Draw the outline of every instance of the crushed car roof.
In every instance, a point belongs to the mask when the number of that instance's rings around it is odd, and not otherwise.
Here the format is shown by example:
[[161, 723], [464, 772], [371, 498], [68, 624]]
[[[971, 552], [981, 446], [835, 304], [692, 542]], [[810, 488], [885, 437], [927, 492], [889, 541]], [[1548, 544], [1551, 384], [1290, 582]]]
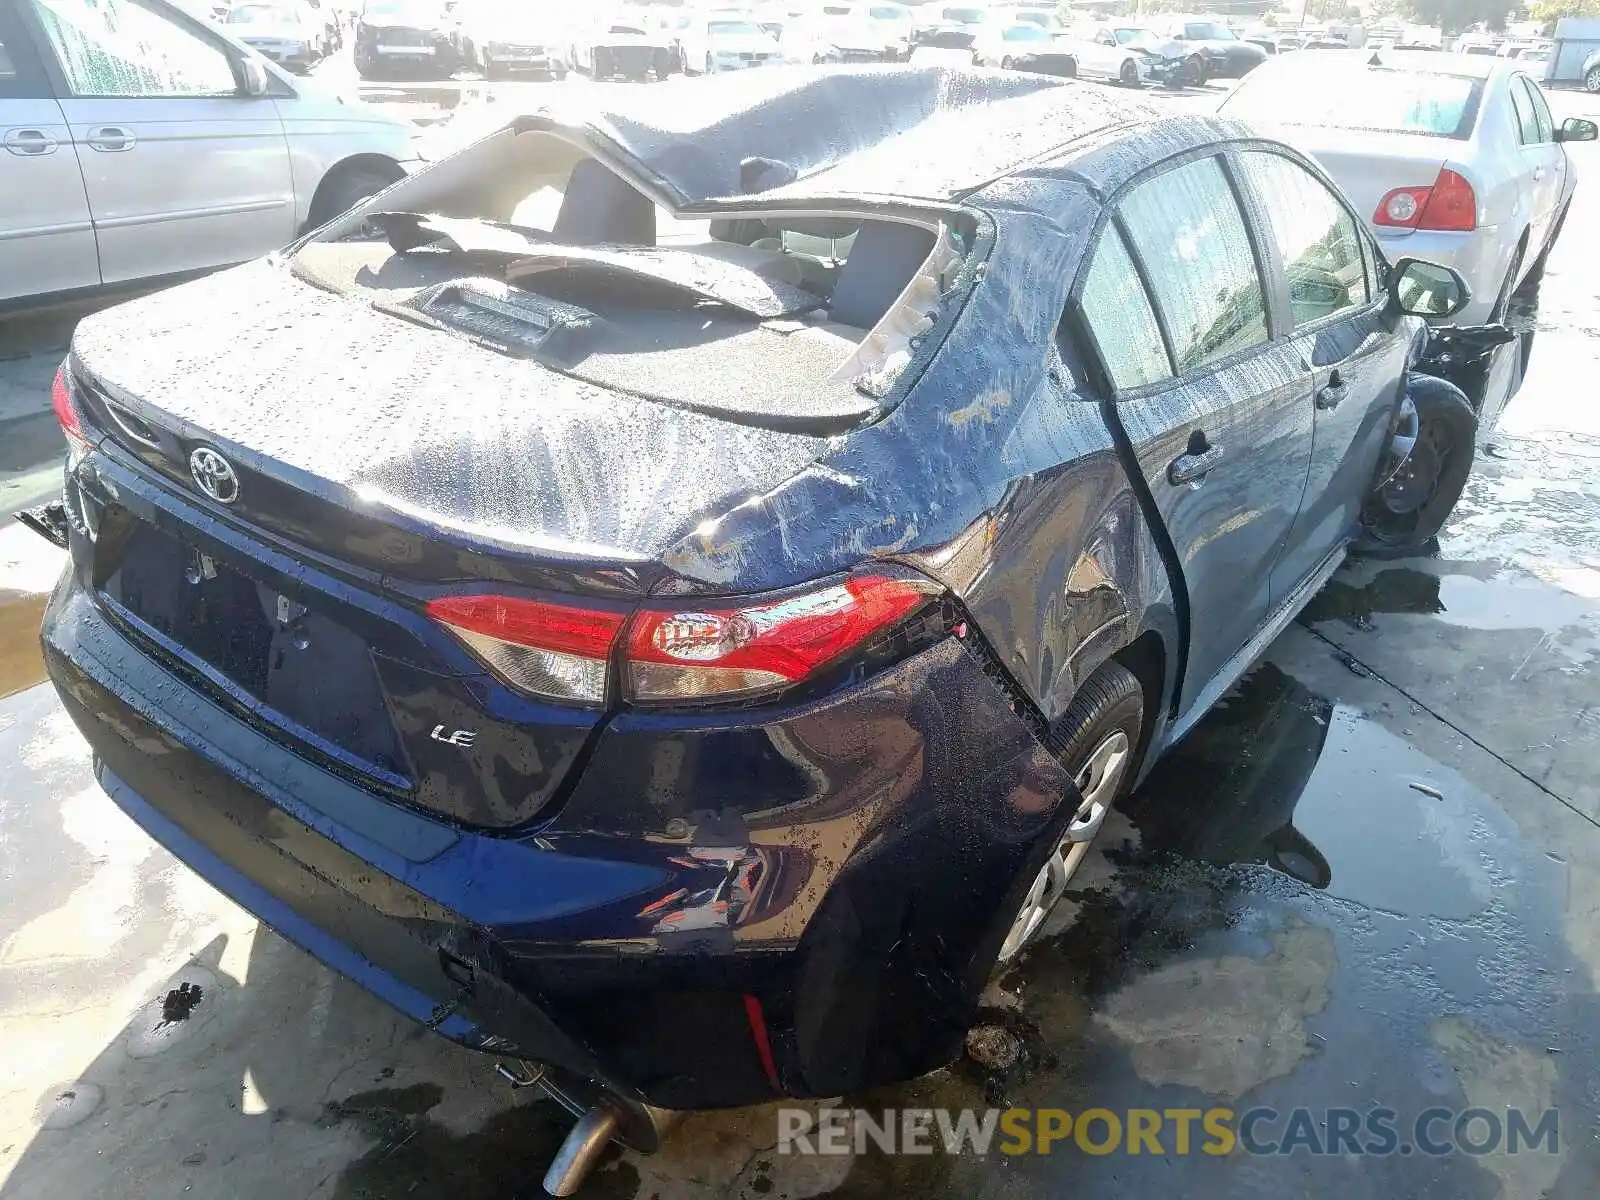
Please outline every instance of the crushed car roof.
[[519, 117], [518, 128], [550, 128], [580, 139], [641, 177], [652, 179], [676, 207], [758, 195], [764, 199], [860, 195], [948, 202], [1090, 133], [1159, 119], [1163, 114], [1147, 102], [1073, 81], [1017, 72], [943, 67], [873, 67], [824, 71], [775, 67], [627, 90], [588, 90]]

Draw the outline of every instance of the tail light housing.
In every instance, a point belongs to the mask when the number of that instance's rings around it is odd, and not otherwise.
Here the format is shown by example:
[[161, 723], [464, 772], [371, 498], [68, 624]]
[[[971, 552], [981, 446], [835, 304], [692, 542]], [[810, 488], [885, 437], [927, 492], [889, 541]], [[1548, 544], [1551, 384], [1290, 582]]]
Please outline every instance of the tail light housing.
[[495, 674], [516, 688], [541, 697], [597, 705], [606, 699], [611, 650], [626, 620], [626, 613], [575, 607], [526, 598], [491, 595], [466, 595], [435, 598], [426, 605], [426, 612], [479, 657]]
[[1440, 231], [1471, 232], [1477, 228], [1477, 207], [1475, 191], [1467, 178], [1448, 168], [1443, 168], [1432, 185], [1394, 188], [1381, 199], [1373, 215], [1374, 224], [1387, 227]]
[[505, 682], [527, 693], [545, 698], [598, 705], [608, 697], [612, 661], [620, 662], [622, 694], [639, 703], [717, 702], [785, 690], [846, 659], [941, 595], [938, 584], [909, 572], [888, 569], [864, 572], [824, 582], [796, 592], [683, 607], [646, 607], [632, 614], [498, 595], [449, 596], [430, 601], [425, 609]]
[[74, 394], [73, 384], [67, 367], [64, 362], [54, 377], [51, 387], [52, 410], [66, 438], [69, 450], [68, 457], [69, 464], [76, 464], [92, 450], [93, 445], [84, 428]]

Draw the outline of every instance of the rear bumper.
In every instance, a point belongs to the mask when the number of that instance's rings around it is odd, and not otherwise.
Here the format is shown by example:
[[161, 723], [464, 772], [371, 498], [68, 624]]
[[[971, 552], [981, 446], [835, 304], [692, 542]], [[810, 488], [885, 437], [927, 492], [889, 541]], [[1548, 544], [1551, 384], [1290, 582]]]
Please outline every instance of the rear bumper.
[[1475, 326], [1487, 323], [1510, 265], [1511, 247], [1501, 246], [1500, 226], [1488, 226], [1469, 232], [1418, 230], [1399, 234], [1372, 226], [1386, 258], [1393, 264], [1403, 258], [1414, 258], [1453, 268], [1465, 279], [1471, 292], [1471, 299], [1466, 309], [1451, 318], [1430, 323], [1466, 326]]
[[374, 795], [307, 762], [149, 657], [71, 570], [58, 587], [43, 622], [47, 668], [67, 710], [92, 746], [101, 786], [137, 823], [209, 882], [314, 956], [416, 1020], [471, 1048], [549, 1063], [659, 1108], [702, 1108], [754, 1103], [782, 1095], [825, 1096], [916, 1076], [956, 1054], [1000, 939], [1064, 807], [1071, 785], [964, 646], [948, 638], [865, 683], [805, 708], [708, 722], [621, 713], [600, 735], [581, 781], [559, 814], [534, 833], [503, 837], [464, 830]]

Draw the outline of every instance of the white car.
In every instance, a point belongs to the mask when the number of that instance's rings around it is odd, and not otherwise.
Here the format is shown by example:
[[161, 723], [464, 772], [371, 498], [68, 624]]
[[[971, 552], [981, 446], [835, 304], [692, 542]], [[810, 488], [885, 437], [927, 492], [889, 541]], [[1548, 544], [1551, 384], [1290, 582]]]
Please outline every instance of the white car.
[[1062, 43], [1071, 49], [1077, 60], [1079, 77], [1113, 82], [1130, 87], [1138, 87], [1151, 80], [1151, 57], [1132, 46], [1120, 43], [1112, 36], [1101, 38], [1099, 27], [1077, 26], [1063, 36]]
[[267, 254], [402, 177], [412, 154], [413, 126], [338, 97], [321, 95], [214, 26], [160, 0], [0, 0], [0, 200], [0, 305], [11, 306], [207, 271]]
[[697, 19], [682, 31], [680, 38], [684, 68], [690, 74], [706, 74], [782, 64], [782, 53], [777, 41], [754, 20], [741, 14], [713, 14]]
[[977, 35], [974, 44], [974, 64], [1066, 77], [1076, 77], [1081, 69], [1078, 57], [1078, 47], [1065, 38], [1056, 36], [1039, 25], [1031, 23], [985, 29]]
[[1220, 106], [1218, 115], [1281, 127], [1280, 134], [1315, 156], [1367, 220], [1391, 262], [1407, 256], [1451, 266], [1467, 280], [1473, 299], [1453, 322], [1472, 326], [1500, 320], [1517, 285], [1540, 272], [1560, 229], [1576, 180], [1563, 143], [1595, 139], [1596, 124], [1572, 117], [1557, 128], [1539, 86], [1515, 60], [1481, 55], [1393, 52], [1372, 55], [1335, 51], [1305, 51], [1269, 62], [1248, 75]]
[[330, 47], [326, 25], [322, 16], [296, 0], [266, 0], [234, 4], [223, 16], [222, 25], [227, 33], [287, 69], [303, 74], [329, 54]]

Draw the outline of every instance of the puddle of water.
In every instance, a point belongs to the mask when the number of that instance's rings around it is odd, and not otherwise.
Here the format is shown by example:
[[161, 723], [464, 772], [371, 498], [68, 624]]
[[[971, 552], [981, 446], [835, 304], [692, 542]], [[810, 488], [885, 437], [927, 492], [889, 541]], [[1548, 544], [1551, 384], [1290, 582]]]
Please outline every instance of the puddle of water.
[[1489, 577], [1392, 566], [1363, 579], [1359, 569], [1332, 580], [1304, 611], [1304, 620], [1311, 623], [1339, 619], [1357, 628], [1371, 628], [1377, 614], [1430, 616], [1450, 625], [1482, 631], [1532, 629], [1552, 634], [1582, 622], [1596, 612], [1597, 606], [1590, 597], [1511, 572], [1498, 572]]
[[39, 630], [48, 597], [44, 595], [0, 591], [0, 699], [41, 682], [45, 677], [44, 665], [39, 643]]
[[1143, 851], [1174, 854], [1213, 865], [1263, 864], [1312, 887], [1371, 908], [1412, 916], [1463, 919], [1482, 911], [1492, 896], [1473, 815], [1475, 807], [1454, 775], [1359, 712], [1318, 697], [1270, 662], [1257, 669], [1172, 753], [1158, 765], [1126, 808], [1141, 834]]

